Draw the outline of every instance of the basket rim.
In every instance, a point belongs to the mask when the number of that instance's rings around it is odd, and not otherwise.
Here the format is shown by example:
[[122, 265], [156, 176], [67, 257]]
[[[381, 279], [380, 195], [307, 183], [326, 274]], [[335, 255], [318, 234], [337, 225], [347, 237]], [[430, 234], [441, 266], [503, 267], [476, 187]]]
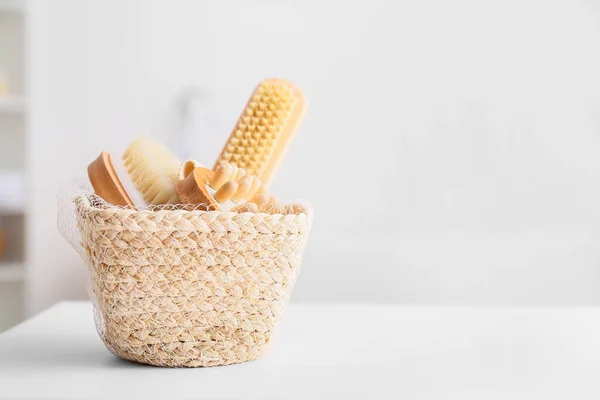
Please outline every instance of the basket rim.
[[[273, 216], [282, 215], [280, 216], [297, 215], [312, 215], [312, 208], [309, 202], [300, 199], [287, 204], [289, 205], [300, 205], [304, 206], [307, 212], [299, 213], [281, 213], [255, 212], [248, 212], [238, 213], [234, 211], [206, 210], [200, 208], [207, 206], [203, 204], [198, 205], [181, 203], [181, 204], [148, 205], [142, 206], [137, 206], [133, 209], [128, 206], [118, 206], [109, 203], [94, 193], [88, 191], [80, 193], [73, 197], [73, 201], [75, 204], [94, 211], [122, 211], [131, 214], [149, 214], [168, 213], [172, 212], [179, 213], [203, 214], [207, 213], [225, 215], [238, 215], [247, 214]], [[198, 207], [190, 211], [189, 207]]]

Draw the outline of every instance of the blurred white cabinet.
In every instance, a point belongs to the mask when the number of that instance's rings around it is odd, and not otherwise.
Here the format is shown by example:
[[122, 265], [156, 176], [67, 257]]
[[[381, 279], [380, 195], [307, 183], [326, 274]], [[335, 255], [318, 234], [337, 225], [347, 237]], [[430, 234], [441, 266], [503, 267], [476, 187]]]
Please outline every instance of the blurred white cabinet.
[[26, 191], [25, 172], [27, 115], [25, 81], [26, 25], [27, 21], [25, 0], [0, 0], [0, 331], [22, 320], [25, 316], [24, 312], [26, 267], [25, 257]]

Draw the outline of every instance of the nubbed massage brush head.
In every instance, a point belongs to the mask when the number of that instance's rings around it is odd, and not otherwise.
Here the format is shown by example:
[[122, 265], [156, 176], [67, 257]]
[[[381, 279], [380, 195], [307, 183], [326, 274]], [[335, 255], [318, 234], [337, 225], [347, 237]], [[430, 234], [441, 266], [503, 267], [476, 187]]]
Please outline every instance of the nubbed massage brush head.
[[183, 203], [196, 205], [201, 204], [206, 205], [209, 210], [218, 210], [227, 211], [238, 205], [243, 203], [248, 199], [253, 199], [257, 198], [257, 194], [263, 195], [265, 190], [259, 179], [251, 175], [247, 175], [244, 171], [232, 164], [227, 163], [218, 167], [216, 171], [212, 171], [202, 167], [195, 168], [192, 173], [188, 174], [177, 186], [177, 191], [180, 199]]
[[289, 82], [282, 79], [268, 79], [261, 82], [253, 93], [214, 166], [214, 171], [224, 162], [232, 163], [239, 167], [244, 169], [246, 173], [258, 177], [266, 186], [270, 183], [306, 111], [306, 102], [301, 90]]

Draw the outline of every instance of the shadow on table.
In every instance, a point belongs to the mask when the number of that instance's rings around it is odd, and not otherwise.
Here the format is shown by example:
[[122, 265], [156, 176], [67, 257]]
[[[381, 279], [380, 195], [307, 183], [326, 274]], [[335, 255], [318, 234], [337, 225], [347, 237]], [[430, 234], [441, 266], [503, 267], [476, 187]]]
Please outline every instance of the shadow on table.
[[128, 361], [120, 358], [114, 355], [99, 341], [91, 344], [89, 340], [85, 341], [72, 340], [66, 345], [61, 341], [48, 340], [32, 342], [25, 338], [21, 338], [12, 342], [12, 346], [8, 347], [0, 347], [0, 357], [5, 361], [10, 361], [10, 364], [16, 367], [21, 365], [30, 367], [36, 365], [43, 366], [101, 368], [108, 366], [119, 369], [140, 368], [155, 368], [152, 366]]

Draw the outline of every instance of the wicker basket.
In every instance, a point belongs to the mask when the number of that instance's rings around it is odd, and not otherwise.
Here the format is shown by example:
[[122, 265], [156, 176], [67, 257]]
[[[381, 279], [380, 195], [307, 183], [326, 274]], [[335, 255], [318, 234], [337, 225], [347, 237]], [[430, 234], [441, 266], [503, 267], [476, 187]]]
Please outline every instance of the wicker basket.
[[304, 206], [287, 207], [287, 214], [243, 213], [204, 211], [187, 211], [173, 206], [140, 211], [111, 206], [91, 193], [80, 194], [75, 197], [75, 210], [80, 243], [90, 271], [90, 295], [94, 304], [98, 332], [108, 349], [118, 356], [128, 360], [160, 366], [180, 367], [215, 366], [239, 363], [255, 359], [265, 351], [275, 326], [280, 319], [298, 274], [311, 223], [311, 212]]

